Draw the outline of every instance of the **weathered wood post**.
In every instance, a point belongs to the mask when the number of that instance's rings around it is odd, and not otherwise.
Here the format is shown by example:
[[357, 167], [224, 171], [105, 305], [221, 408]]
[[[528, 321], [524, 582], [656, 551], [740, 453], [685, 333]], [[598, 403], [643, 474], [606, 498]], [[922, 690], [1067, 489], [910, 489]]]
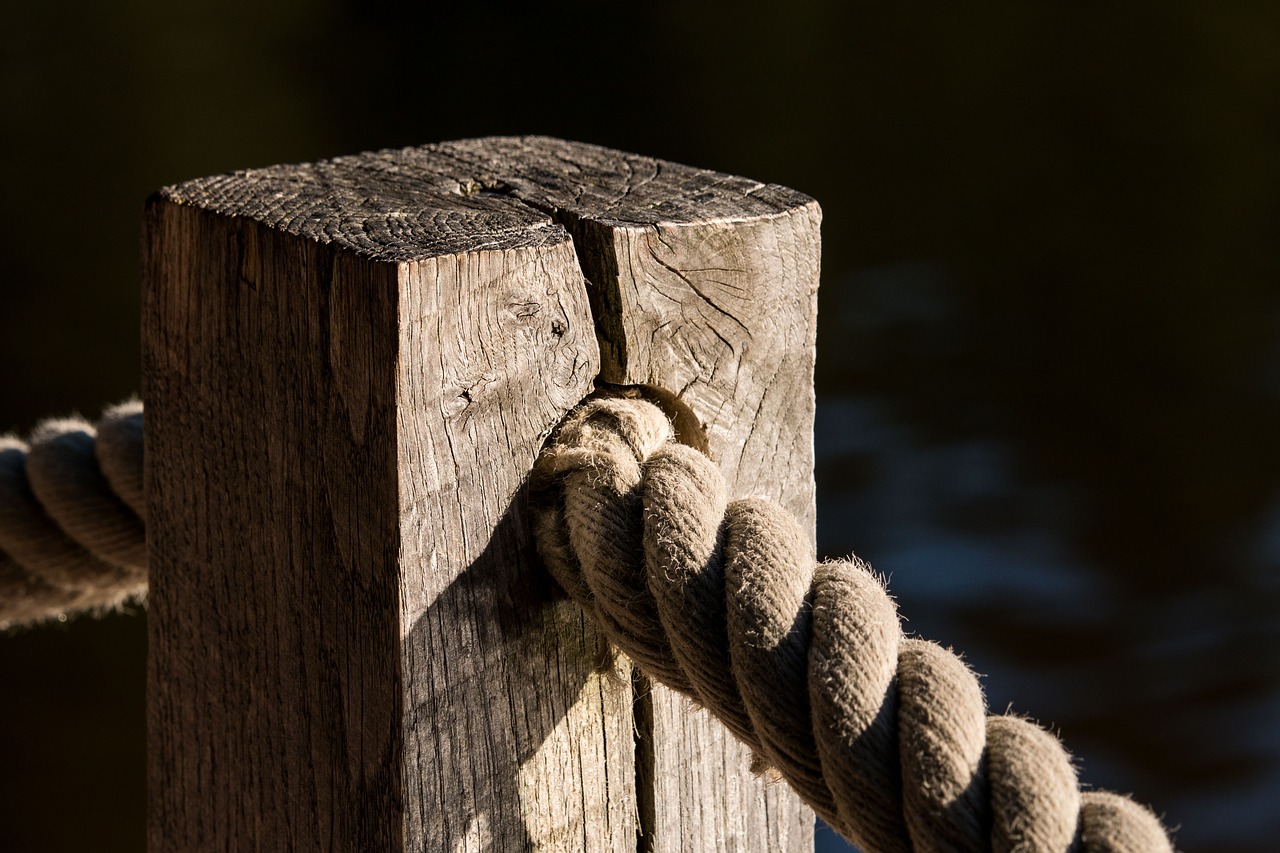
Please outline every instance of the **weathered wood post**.
[[704, 714], [610, 661], [597, 632], [538, 569], [525, 519], [523, 482], [549, 430], [598, 380], [674, 391], [703, 421], [710, 450], [739, 494], [772, 494], [812, 525], [812, 380], [819, 214], [813, 200], [785, 189], [608, 150], [537, 137], [452, 143], [202, 179], [163, 190], [147, 206], [145, 236], [144, 376], [150, 577], [150, 843], [152, 850], [803, 850], [811, 846], [811, 816], [788, 789], [752, 777], [747, 754]]

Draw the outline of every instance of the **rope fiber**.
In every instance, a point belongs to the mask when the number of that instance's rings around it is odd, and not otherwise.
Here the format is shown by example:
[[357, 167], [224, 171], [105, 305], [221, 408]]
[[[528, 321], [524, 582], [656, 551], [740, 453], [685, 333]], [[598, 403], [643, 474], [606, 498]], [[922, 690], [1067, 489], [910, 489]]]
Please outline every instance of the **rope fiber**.
[[729, 500], [718, 467], [700, 452], [675, 442], [670, 423], [657, 407], [640, 399], [613, 399], [590, 401], [569, 416], [538, 461], [534, 474], [535, 533], [542, 560], [562, 587], [602, 625], [609, 639], [645, 673], [706, 708], [755, 752], [758, 768], [774, 768], [826, 822], [868, 853], [911, 851], [1084, 851], [1170, 851], [1171, 844], [1157, 817], [1127, 797], [1100, 791], [1080, 792], [1070, 758], [1055, 737], [1022, 717], [988, 714], [977, 678], [955, 654], [934, 643], [903, 636], [895, 604], [877, 576], [858, 559], [815, 564], [808, 538], [791, 516], [773, 501], [756, 498]]
[[[706, 708], [755, 753], [757, 770], [776, 770], [825, 821], [868, 853], [953, 851], [1143, 853], [1173, 850], [1161, 823], [1149, 810], [1118, 794], [1079, 790], [1071, 760], [1055, 737], [1026, 719], [988, 714], [977, 678], [955, 654], [936, 644], [903, 635], [895, 604], [869, 566], [855, 559], [815, 564], [809, 538], [790, 515], [773, 501], [757, 498], [729, 500], [720, 471], [704, 453], [676, 442], [672, 424], [658, 407], [641, 399], [614, 398], [587, 401], [561, 424], [532, 472], [532, 512], [538, 551], [554, 579], [602, 626], [608, 639], [645, 673]], [[133, 401], [109, 409], [95, 425], [81, 419], [47, 421], [30, 438], [0, 437], [0, 630], [80, 611], [100, 612], [145, 596], [147, 574], [141, 402]]]

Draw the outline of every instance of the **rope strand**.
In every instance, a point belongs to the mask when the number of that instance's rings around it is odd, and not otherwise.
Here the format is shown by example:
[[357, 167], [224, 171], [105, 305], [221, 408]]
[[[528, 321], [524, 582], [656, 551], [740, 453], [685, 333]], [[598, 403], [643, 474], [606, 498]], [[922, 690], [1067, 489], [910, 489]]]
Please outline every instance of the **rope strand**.
[[670, 424], [658, 408], [639, 399], [606, 399], [584, 404], [565, 421], [535, 469], [535, 531], [542, 560], [567, 592], [599, 620], [610, 640], [644, 672], [703, 705], [756, 752], [758, 763], [774, 768], [826, 822], [869, 853], [896, 851], [1169, 851], [1173, 847], [1155, 815], [1128, 799], [1100, 792], [1081, 794], [1069, 756], [1054, 736], [1020, 717], [988, 714], [977, 678], [955, 654], [931, 642], [903, 637], [895, 606], [878, 578], [857, 559], [815, 565], [808, 539], [779, 504], [761, 499], [728, 500], [722, 476], [707, 456], [674, 442]]
[[57, 618], [79, 611], [103, 612], [146, 595], [147, 569], [142, 486], [142, 403], [134, 400], [109, 409], [95, 426], [79, 418], [46, 421], [35, 429], [29, 444], [13, 436], [0, 436], [0, 629]]

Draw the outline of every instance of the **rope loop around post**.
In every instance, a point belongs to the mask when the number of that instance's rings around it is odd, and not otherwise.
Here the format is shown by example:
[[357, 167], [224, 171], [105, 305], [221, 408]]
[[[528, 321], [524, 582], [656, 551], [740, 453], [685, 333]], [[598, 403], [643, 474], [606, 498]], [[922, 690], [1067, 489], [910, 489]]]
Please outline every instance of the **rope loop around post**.
[[758, 764], [774, 768], [827, 823], [869, 853], [920, 851], [1170, 851], [1173, 846], [1156, 816], [1127, 797], [1079, 789], [1071, 759], [1055, 737], [1022, 717], [989, 714], [976, 677], [956, 654], [936, 644], [903, 636], [895, 605], [879, 577], [857, 558], [815, 565], [808, 537], [778, 504], [761, 498], [730, 499], [716, 464], [699, 452], [675, 442], [670, 422], [658, 407], [642, 399], [607, 398], [589, 401], [570, 414], [549, 443], [534, 472], [534, 523], [539, 553], [558, 583], [602, 625], [611, 642], [647, 674], [704, 706], [756, 752]]
[[[920, 851], [1172, 851], [1159, 819], [1129, 798], [1101, 791], [1080, 791], [1070, 758], [1056, 738], [1035, 724], [1014, 716], [988, 714], [978, 680], [956, 654], [934, 643], [903, 635], [895, 605], [877, 574], [857, 558], [816, 564], [805, 532], [777, 503], [761, 498], [729, 499], [718, 467], [702, 452], [676, 442], [672, 424], [658, 406], [643, 399], [611, 397], [589, 401], [569, 414], [533, 470], [533, 521], [538, 550], [553, 578], [602, 626], [610, 641], [648, 675], [704, 706], [756, 753], [758, 767], [775, 769], [825, 821], [869, 853]], [[73, 612], [105, 610], [146, 594], [145, 506], [142, 489], [143, 407], [135, 400], [109, 409], [95, 425], [80, 419], [47, 421], [30, 438], [0, 437], [0, 630]]]

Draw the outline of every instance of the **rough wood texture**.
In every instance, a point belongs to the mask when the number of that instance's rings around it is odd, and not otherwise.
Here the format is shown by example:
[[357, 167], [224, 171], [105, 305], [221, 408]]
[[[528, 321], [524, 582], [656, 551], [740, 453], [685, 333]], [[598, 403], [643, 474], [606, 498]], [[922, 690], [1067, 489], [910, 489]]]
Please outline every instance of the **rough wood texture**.
[[203, 179], [165, 190], [147, 206], [144, 387], [151, 578], [151, 849], [798, 850], [811, 846], [811, 817], [787, 789], [751, 777], [746, 756], [713, 722], [664, 690], [643, 691], [633, 720], [630, 673], [615, 671], [597, 634], [536, 569], [524, 517], [522, 481], [547, 432], [596, 379], [668, 387], [704, 419], [709, 446], [739, 493], [771, 493], [812, 524], [812, 372], [818, 212], [814, 202], [790, 190], [612, 151], [543, 138], [474, 140]]
[[[602, 380], [618, 384], [642, 384], [670, 391], [702, 421], [709, 451], [722, 468], [732, 495], [767, 495], [781, 501], [812, 532], [815, 524], [813, 469], [813, 382], [821, 213], [814, 200], [784, 188], [649, 159], [546, 140], [502, 140], [475, 147], [492, 183], [540, 208], [555, 211], [573, 234], [584, 272], [590, 282], [603, 359]], [[717, 722], [676, 694], [656, 684], [642, 702], [640, 718], [651, 726], [651, 742], [642, 746], [641, 804], [649, 830], [644, 849], [667, 851], [812, 850], [813, 817], [787, 787], [758, 780], [749, 772], [750, 756]]]

